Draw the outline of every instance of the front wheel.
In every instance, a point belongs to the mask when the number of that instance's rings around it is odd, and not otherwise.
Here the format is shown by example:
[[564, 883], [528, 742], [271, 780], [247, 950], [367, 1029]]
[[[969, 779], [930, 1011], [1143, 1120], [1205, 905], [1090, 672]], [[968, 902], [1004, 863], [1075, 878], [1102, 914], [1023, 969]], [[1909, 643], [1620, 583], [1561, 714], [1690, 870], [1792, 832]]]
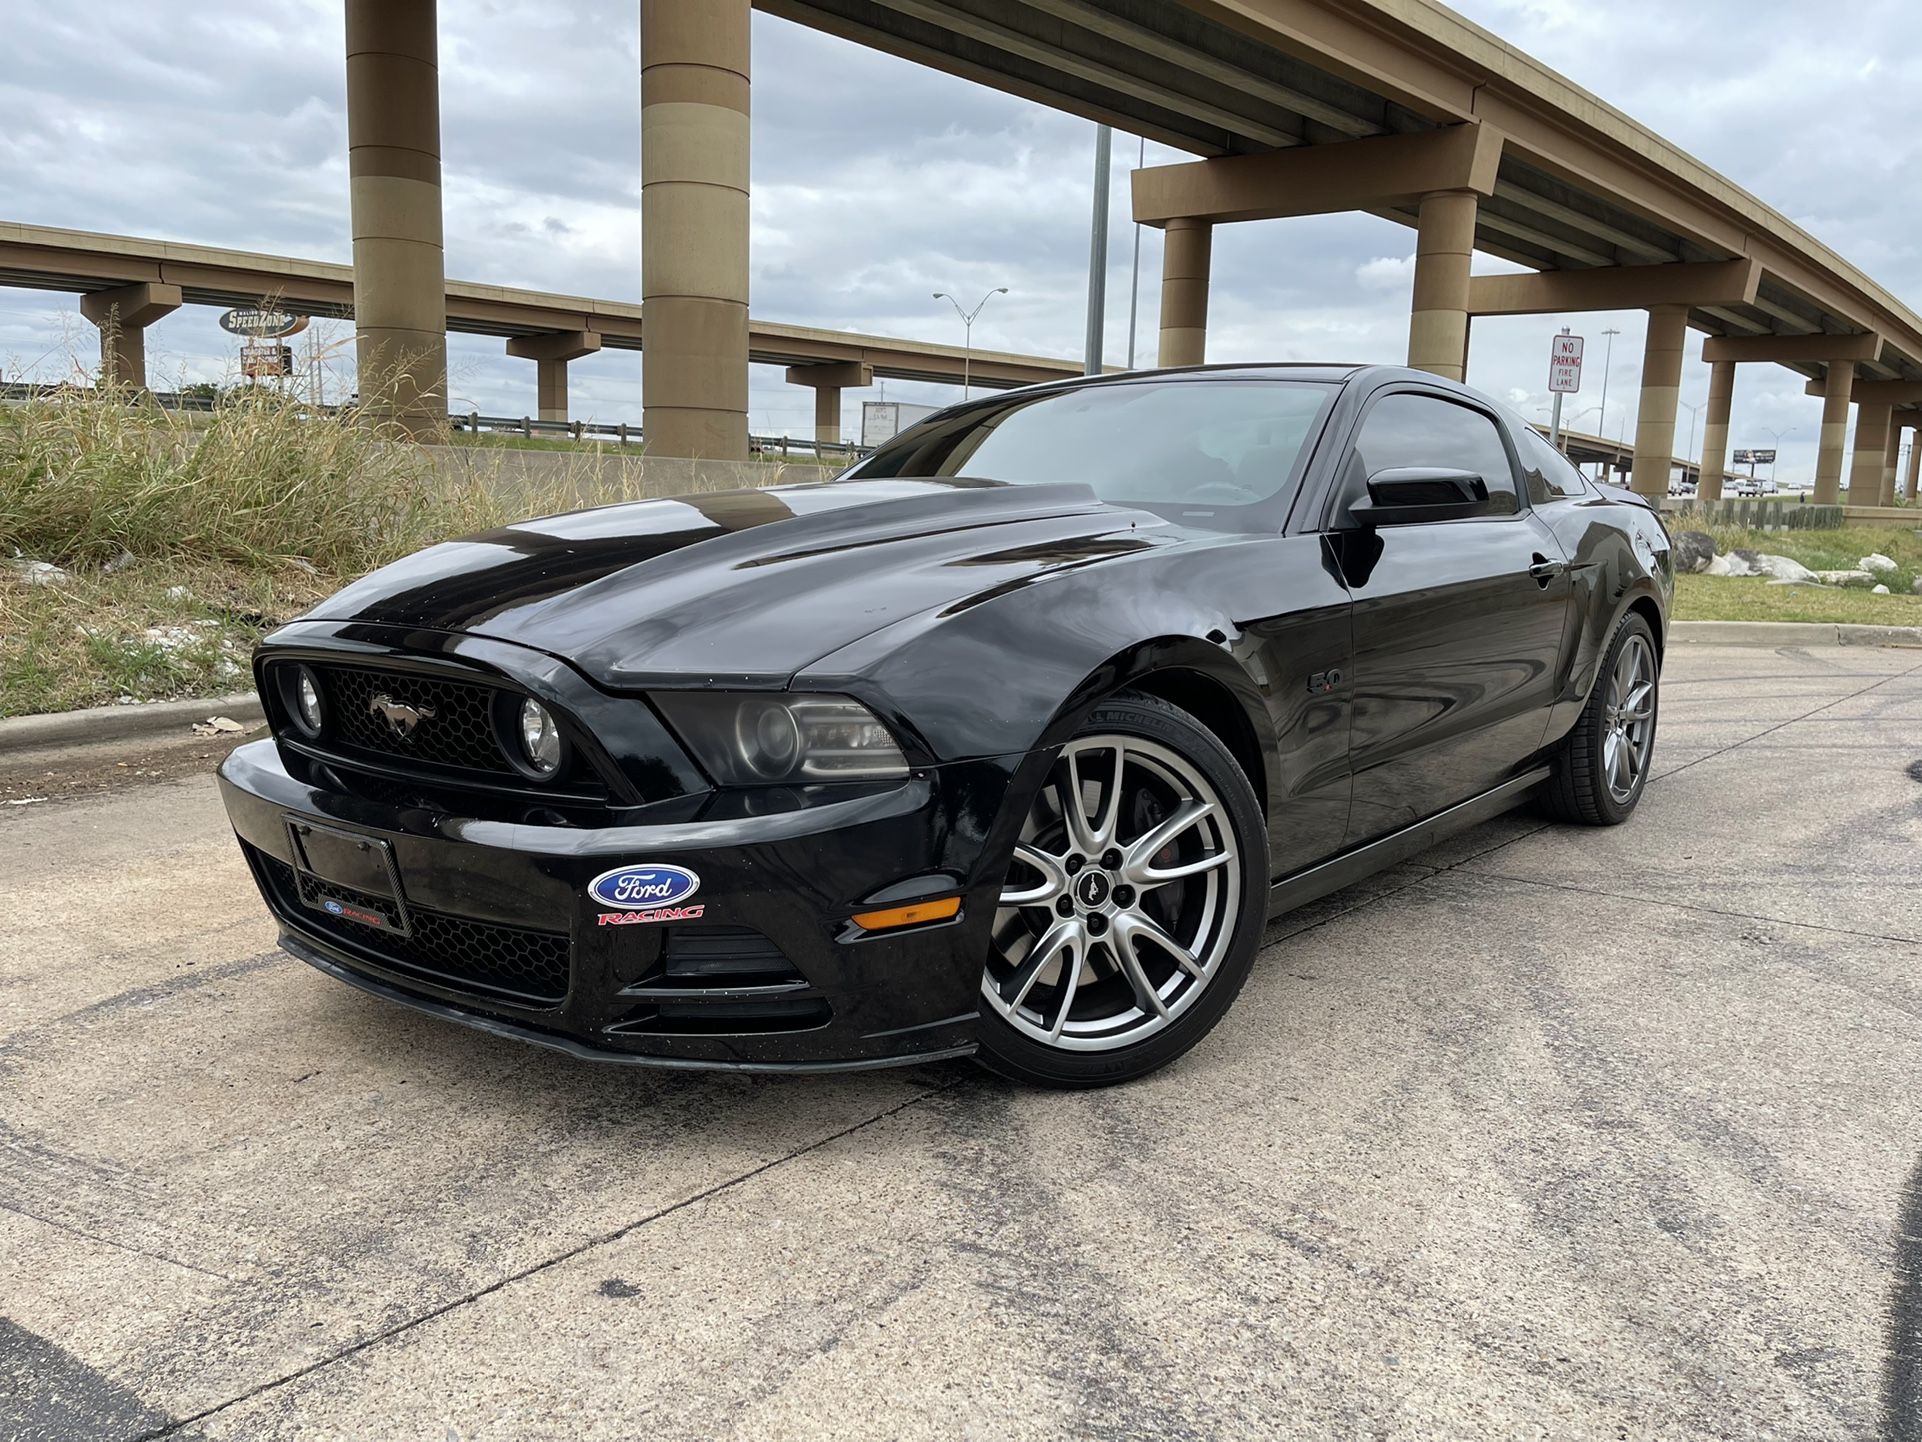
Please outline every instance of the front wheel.
[[994, 1071], [1026, 1083], [1087, 1088], [1131, 1080], [1170, 1062], [1196, 1044], [1224, 1014], [1248, 975], [1265, 921], [1269, 869], [1265, 825], [1252, 787], [1223, 743], [1187, 713], [1158, 698], [1126, 694], [1101, 703], [1062, 750], [1023, 824], [997, 910], [982, 988], [979, 1060]]

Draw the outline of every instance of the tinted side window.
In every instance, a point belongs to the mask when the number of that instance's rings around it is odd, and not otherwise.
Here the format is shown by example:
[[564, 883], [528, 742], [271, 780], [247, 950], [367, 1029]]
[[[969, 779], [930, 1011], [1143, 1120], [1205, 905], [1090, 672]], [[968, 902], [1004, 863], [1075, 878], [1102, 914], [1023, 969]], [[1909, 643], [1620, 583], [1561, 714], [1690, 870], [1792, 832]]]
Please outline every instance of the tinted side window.
[[1539, 505], [1551, 500], [1583, 496], [1589, 493], [1588, 485], [1578, 470], [1556, 449], [1532, 427], [1521, 427], [1516, 430], [1523, 471], [1532, 503]]
[[1394, 393], [1380, 399], [1368, 411], [1355, 444], [1364, 477], [1392, 467], [1441, 467], [1470, 471], [1485, 478], [1493, 514], [1511, 514], [1519, 509], [1510, 457], [1495, 422], [1482, 413], [1440, 398], [1412, 393]]

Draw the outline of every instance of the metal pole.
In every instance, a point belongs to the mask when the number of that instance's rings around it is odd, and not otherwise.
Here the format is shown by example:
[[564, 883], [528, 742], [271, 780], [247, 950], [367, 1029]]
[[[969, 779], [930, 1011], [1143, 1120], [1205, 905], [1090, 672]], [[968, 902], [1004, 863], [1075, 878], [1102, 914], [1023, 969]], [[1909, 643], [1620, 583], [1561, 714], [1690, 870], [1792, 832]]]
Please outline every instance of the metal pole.
[[972, 316], [964, 318], [964, 402], [970, 398], [971, 368], [971, 338]]
[[[1138, 222], [1134, 223], [1133, 249], [1131, 272], [1127, 359], [1127, 367], [1131, 372], [1136, 366], [1136, 349], [1141, 238], [1142, 225]], [[1145, 165], [1145, 137], [1141, 137], [1139, 145], [1137, 169]]]
[[1609, 376], [1612, 360], [1612, 342], [1614, 335], [1621, 333], [1616, 328], [1608, 328], [1603, 332], [1605, 339], [1605, 353], [1604, 374], [1601, 397], [1601, 412], [1598, 418], [1598, 435], [1606, 438], [1606, 406]]
[[1558, 391], [1554, 394], [1552, 411], [1550, 444], [1558, 450], [1561, 450], [1563, 393]]
[[1108, 225], [1112, 139], [1111, 126], [1099, 125], [1096, 137], [1094, 186], [1089, 269], [1084, 371], [1088, 375], [1099, 375], [1102, 369]]

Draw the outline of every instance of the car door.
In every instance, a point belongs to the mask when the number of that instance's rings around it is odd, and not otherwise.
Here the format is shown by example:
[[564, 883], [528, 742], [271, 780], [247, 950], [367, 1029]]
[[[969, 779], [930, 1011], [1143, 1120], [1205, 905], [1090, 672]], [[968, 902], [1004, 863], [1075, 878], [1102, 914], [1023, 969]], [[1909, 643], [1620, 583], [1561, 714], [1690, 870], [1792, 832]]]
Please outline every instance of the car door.
[[[1518, 479], [1512, 443], [1496, 414], [1462, 395], [1401, 384], [1374, 394], [1362, 412], [1339, 470], [1326, 519], [1328, 538], [1354, 602], [1350, 760], [1353, 782], [1349, 845], [1387, 834], [1488, 790], [1516, 774], [1541, 747], [1571, 600], [1566, 558], [1553, 533], [1532, 513]], [[1365, 520], [1353, 507], [1370, 499], [1369, 478], [1407, 468], [1468, 472], [1486, 483], [1486, 500], [1461, 518], [1401, 520], [1381, 509]]]

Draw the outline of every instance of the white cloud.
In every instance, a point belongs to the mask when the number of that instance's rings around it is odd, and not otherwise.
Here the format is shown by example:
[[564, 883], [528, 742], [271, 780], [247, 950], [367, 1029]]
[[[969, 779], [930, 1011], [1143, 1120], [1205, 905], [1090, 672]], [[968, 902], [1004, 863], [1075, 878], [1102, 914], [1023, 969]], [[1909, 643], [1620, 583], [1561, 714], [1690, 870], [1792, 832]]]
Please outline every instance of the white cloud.
[[1375, 291], [1404, 291], [1411, 285], [1414, 271], [1414, 255], [1396, 257], [1378, 257], [1365, 261], [1355, 268], [1355, 278], [1364, 289]]

